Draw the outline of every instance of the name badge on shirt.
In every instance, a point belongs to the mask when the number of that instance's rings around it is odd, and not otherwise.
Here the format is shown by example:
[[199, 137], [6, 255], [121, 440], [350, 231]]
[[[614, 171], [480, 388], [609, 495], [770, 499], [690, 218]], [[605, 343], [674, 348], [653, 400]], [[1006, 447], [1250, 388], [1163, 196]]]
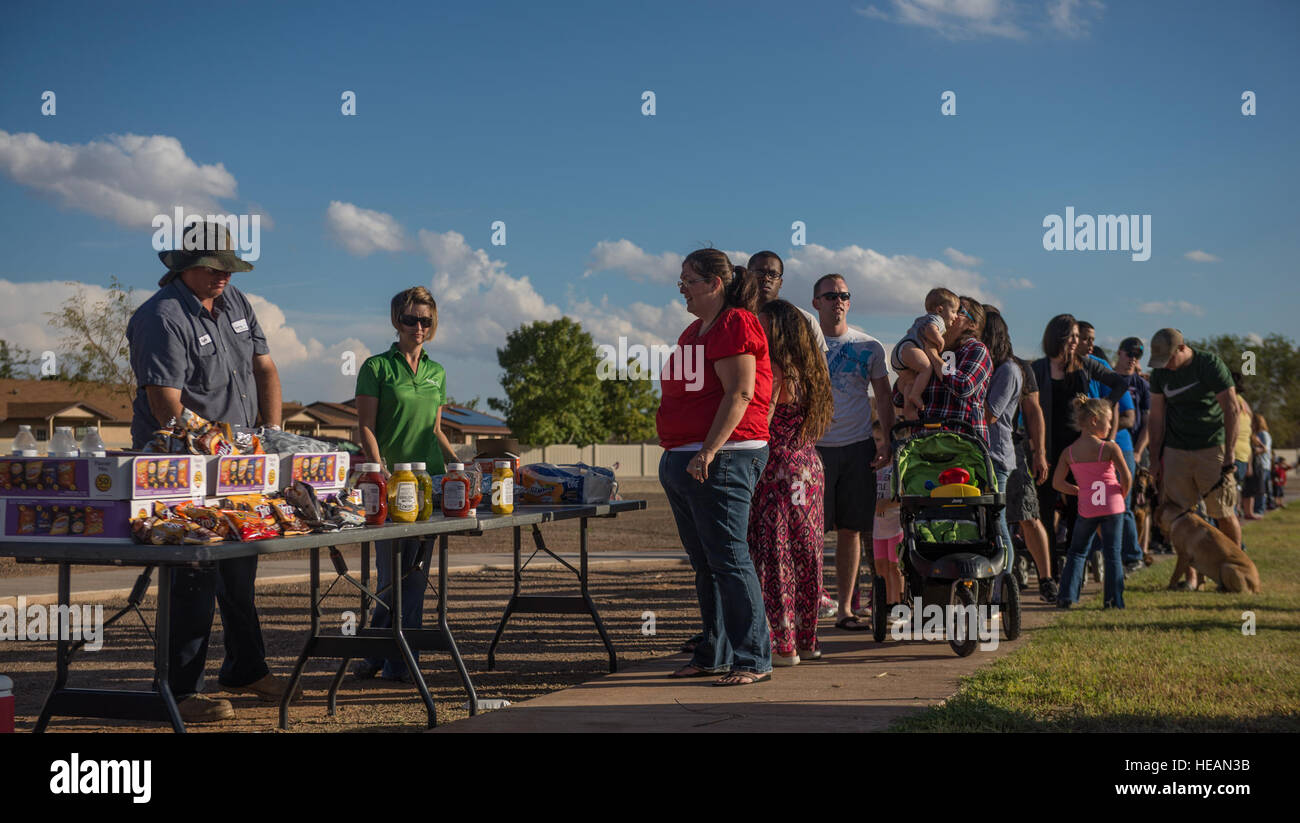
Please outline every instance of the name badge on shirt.
[[241, 318], [232, 322], [232, 329], [237, 333], [247, 332], [249, 328], [247, 319]]
[[212, 341], [211, 335], [205, 334], [198, 338], [198, 342], [200, 346], [204, 346], [210, 344]]

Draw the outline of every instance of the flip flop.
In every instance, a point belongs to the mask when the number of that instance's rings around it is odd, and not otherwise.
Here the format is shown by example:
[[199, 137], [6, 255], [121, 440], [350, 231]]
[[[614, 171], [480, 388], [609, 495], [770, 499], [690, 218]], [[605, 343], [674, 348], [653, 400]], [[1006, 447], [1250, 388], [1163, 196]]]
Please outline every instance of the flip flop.
[[838, 629], [850, 631], [860, 631], [869, 630], [871, 626], [858, 618], [857, 616], [845, 616], [836, 621], [835, 626]]
[[761, 674], [748, 672], [737, 671], [729, 673], [719, 680], [714, 681], [713, 686], [740, 686], [751, 685], [763, 682], [767, 682], [771, 680], [771, 672]]
[[[689, 664], [667, 676], [670, 678], [680, 679], [717, 676], [718, 672], [711, 672], [697, 667], [692, 664]], [[681, 673], [690, 671], [688, 673]]]

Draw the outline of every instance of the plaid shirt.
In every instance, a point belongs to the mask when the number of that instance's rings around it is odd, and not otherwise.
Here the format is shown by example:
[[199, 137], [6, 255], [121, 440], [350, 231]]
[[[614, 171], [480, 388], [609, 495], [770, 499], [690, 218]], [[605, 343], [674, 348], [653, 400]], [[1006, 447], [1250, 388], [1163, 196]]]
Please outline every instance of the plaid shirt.
[[973, 337], [967, 339], [954, 353], [956, 357], [954, 373], [948, 374], [946, 368], [932, 377], [923, 394], [924, 404], [922, 416], [927, 419], [959, 418], [973, 425], [979, 435], [987, 444], [988, 434], [985, 419], [985, 400], [993, 368], [992, 360], [985, 345]]

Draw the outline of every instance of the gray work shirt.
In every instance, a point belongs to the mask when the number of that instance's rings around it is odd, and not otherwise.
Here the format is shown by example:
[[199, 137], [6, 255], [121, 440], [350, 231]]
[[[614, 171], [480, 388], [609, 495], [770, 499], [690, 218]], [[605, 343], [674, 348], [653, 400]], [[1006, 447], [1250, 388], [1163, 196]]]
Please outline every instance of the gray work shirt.
[[144, 388], [149, 385], [181, 389], [181, 404], [208, 420], [248, 426], [255, 425], [258, 412], [258, 397], [253, 372], [253, 356], [270, 353], [267, 341], [248, 300], [237, 288], [228, 284], [210, 313], [179, 277], [163, 287], [136, 310], [127, 326], [130, 360], [138, 388], [134, 402], [131, 431], [134, 449], [142, 448], [167, 421], [155, 420]]

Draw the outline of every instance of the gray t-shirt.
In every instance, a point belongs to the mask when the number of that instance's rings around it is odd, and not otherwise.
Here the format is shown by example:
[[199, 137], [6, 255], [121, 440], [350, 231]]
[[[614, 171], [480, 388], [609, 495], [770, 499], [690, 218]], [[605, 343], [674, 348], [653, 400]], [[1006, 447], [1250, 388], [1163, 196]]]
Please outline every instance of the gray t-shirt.
[[1009, 472], [1015, 469], [1016, 460], [1012, 434], [1021, 396], [1023, 377], [1021, 370], [1015, 362], [1009, 359], [995, 369], [989, 383], [986, 404], [993, 419], [988, 427], [990, 455], [997, 470]]
[[181, 405], [209, 420], [247, 426], [255, 425], [258, 412], [258, 396], [252, 368], [254, 355], [269, 354], [268, 344], [249, 301], [234, 285], [228, 285], [209, 313], [179, 277], [163, 287], [136, 310], [128, 324], [127, 337], [130, 348], [130, 360], [138, 388], [134, 403], [131, 432], [134, 448], [143, 448], [155, 431], [168, 422], [155, 420], [148, 403], [145, 387], [150, 385], [181, 389]]

